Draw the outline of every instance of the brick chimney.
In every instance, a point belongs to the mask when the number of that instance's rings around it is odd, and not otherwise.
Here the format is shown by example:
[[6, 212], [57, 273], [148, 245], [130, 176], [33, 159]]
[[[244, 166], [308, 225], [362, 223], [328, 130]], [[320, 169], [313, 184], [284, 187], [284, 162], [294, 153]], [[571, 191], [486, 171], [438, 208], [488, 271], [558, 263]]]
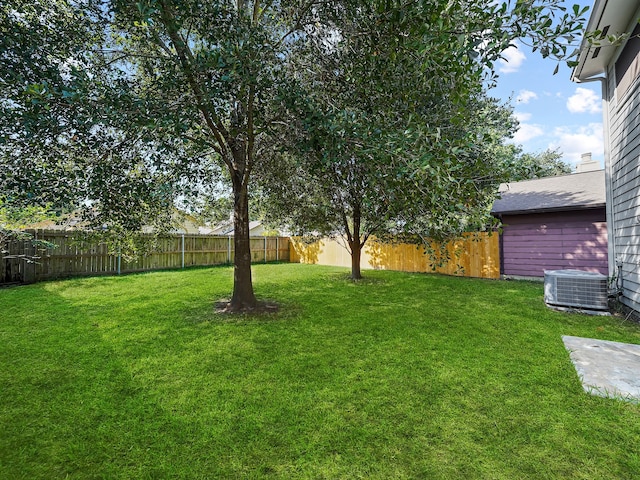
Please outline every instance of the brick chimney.
[[583, 153], [581, 156], [581, 162], [577, 164], [576, 169], [576, 173], [580, 173], [598, 170], [600, 169], [600, 163], [594, 160], [593, 161], [591, 152], [587, 153]]

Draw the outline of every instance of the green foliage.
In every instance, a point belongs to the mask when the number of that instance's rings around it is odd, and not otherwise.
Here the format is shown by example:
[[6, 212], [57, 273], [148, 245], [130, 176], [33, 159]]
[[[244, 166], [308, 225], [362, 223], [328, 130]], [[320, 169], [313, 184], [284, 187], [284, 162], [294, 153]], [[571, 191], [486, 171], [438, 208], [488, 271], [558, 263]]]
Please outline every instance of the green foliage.
[[[560, 0], [533, 0], [512, 2], [427, 0], [421, 2], [342, 0], [336, 2], [189, 0], [38, 0], [17, 0], [0, 6], [0, 186], [9, 203], [18, 206], [51, 204], [69, 210], [84, 208], [86, 222], [101, 230], [129, 232], [150, 224], [159, 232], [168, 228], [175, 201], [210, 194], [224, 174], [232, 189], [237, 245], [236, 266], [244, 283], [250, 283], [247, 241], [252, 174], [265, 171], [269, 151], [288, 148], [283, 132], [301, 129], [302, 137], [321, 136], [314, 149], [331, 147], [323, 161], [327, 169], [346, 173], [340, 162], [369, 158], [395, 162], [403, 151], [407, 159], [392, 170], [376, 170], [386, 178], [383, 191], [393, 205], [406, 182], [389, 180], [400, 170], [408, 179], [431, 171], [430, 181], [445, 179], [429, 188], [429, 204], [456, 211], [474, 204], [474, 198], [437, 197], [437, 192], [459, 188], [466, 193], [478, 188], [479, 177], [470, 178], [467, 163], [480, 165], [483, 138], [491, 134], [476, 126], [467, 129], [464, 109], [480, 112], [484, 95], [477, 87], [483, 79], [494, 77], [493, 64], [516, 39], [528, 38], [544, 55], [559, 59], [571, 58], [568, 48], [581, 25], [583, 11], [567, 11]], [[305, 104], [320, 112], [321, 125], [314, 127], [314, 117], [305, 114]]]
[[332, 28], [320, 27], [308, 31], [308, 49], [293, 57], [291, 64], [303, 94], [286, 99], [295, 122], [288, 122], [279, 129], [289, 144], [277, 149], [257, 178], [270, 209], [267, 214], [273, 223], [285, 223], [298, 235], [343, 235], [356, 262], [360, 249], [372, 234], [379, 237], [402, 234], [406, 238], [422, 241], [426, 238], [444, 239], [470, 230], [486, 228], [491, 222], [489, 212], [500, 183], [513, 177], [512, 147], [503, 143], [514, 132], [515, 124], [510, 108], [489, 97], [483, 86], [496, 78], [493, 64], [514, 40], [525, 38], [543, 51], [543, 56], [568, 59], [572, 56], [565, 41], [579, 29], [581, 10], [569, 12], [558, 2], [522, 2], [499, 4], [492, 2], [431, 2], [416, 3], [382, 2], [345, 4], [345, 14], [332, 19]]
[[[30, 7], [25, 4], [3, 7], [9, 35], [5, 59], [9, 64], [21, 64], [23, 55], [29, 56], [49, 27], [62, 35], [45, 38], [45, 50], [60, 51], [60, 56], [33, 55], [24, 62], [35, 66], [1, 82], [10, 87], [1, 94], [4, 115], [0, 130], [7, 141], [0, 152], [0, 178], [11, 202], [19, 204], [53, 201], [85, 209], [85, 221], [99, 230], [115, 233], [139, 231], [142, 226], [153, 226], [158, 234], [169, 227], [173, 204], [212, 190], [225, 170], [232, 186], [236, 223], [238, 282], [245, 285], [244, 303], [252, 303], [248, 242], [248, 184], [259, 147], [270, 142], [269, 127], [278, 92], [287, 81], [282, 68], [293, 42], [286, 32], [299, 30], [307, 14], [292, 1], [262, 7], [244, 2], [145, 1], [137, 3], [117, 0], [104, 2], [58, 0], [46, 3], [40, 17], [28, 15]], [[77, 9], [79, 21], [70, 28], [58, 18]], [[54, 21], [40, 32], [22, 34], [41, 19], [46, 24], [51, 17]]]
[[534, 153], [523, 153], [521, 149], [517, 149], [512, 160], [512, 170], [510, 181], [517, 181], [568, 174], [572, 173], [572, 166], [562, 160], [562, 154], [556, 150], [552, 150], [548, 149], [542, 152]]
[[4, 231], [20, 231], [25, 229], [38, 222], [55, 218], [55, 214], [46, 207], [33, 206], [22, 208], [17, 208], [7, 204], [0, 198], [0, 229]]
[[[39, 250], [56, 247], [49, 242], [42, 241], [35, 238], [31, 234], [23, 231], [36, 223], [56, 218], [56, 214], [46, 207], [35, 206], [31, 206], [20, 208], [6, 204], [4, 200], [0, 197], [0, 254], [9, 254], [9, 243], [19, 241], [28, 241], [37, 250]], [[33, 255], [20, 254], [20, 257], [29, 262], [34, 260]]]
[[176, 176], [172, 162], [176, 162], [175, 149], [180, 148], [180, 142], [152, 137], [141, 124], [140, 117], [145, 117], [145, 102], [136, 96], [135, 83], [106, 52], [110, 42], [105, 31], [108, 21], [107, 6], [91, 0], [76, 2], [57, 1], [19, 2], [3, 5], [1, 71], [0, 170], [1, 185], [7, 203], [18, 206], [47, 205], [68, 211], [83, 208], [86, 222], [99, 228], [105, 225], [129, 231], [139, 230], [142, 225], [162, 225], [168, 216], [162, 214], [170, 209]]

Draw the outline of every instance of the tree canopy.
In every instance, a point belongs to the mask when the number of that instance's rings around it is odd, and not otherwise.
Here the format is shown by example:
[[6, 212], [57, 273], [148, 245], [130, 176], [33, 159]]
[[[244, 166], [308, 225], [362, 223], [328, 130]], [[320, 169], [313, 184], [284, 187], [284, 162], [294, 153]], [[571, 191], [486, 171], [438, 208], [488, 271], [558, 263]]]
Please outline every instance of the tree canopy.
[[[422, 202], [432, 210], [424, 221], [433, 225], [452, 217], [434, 215], [435, 208], [456, 211], [483, 202], [485, 176], [471, 167], [488, 158], [484, 139], [494, 134], [478, 122], [469, 126], [466, 111], [481, 112], [492, 104], [478, 86], [494, 77], [494, 63], [516, 39], [528, 39], [545, 56], [570, 59], [569, 49], [581, 27], [583, 9], [566, 9], [561, 0], [476, 1], [424, 0], [407, 2], [396, 0], [282, 0], [278, 2], [215, 0], [200, 3], [192, 0], [17, 0], [0, 6], [0, 176], [3, 203], [14, 205], [84, 206], [88, 221], [113, 233], [133, 231], [145, 225], [167, 226], [174, 202], [208, 190], [224, 174], [232, 186], [235, 234], [234, 293], [230, 303], [233, 309], [253, 308], [258, 304], [252, 289], [248, 232], [248, 205], [254, 173], [260, 178], [271, 168], [294, 168], [289, 163], [273, 164], [275, 158], [316, 158], [335, 182], [352, 181], [348, 169], [355, 164], [353, 179], [360, 178], [359, 167], [385, 181], [384, 198], [402, 197], [407, 179], [418, 178], [417, 185], [431, 182]], [[452, 204], [450, 193], [459, 189], [458, 202]], [[295, 146], [281, 135], [293, 133]]]
[[516, 181], [555, 176], [572, 173], [572, 169], [571, 165], [562, 160], [562, 154], [557, 150], [548, 149], [542, 152], [530, 153], [523, 152], [520, 148], [516, 148], [514, 152], [512, 170], [511, 181]]
[[[534, 42], [554, 40], [549, 32], [541, 33], [551, 17], [529, 30], [511, 25], [504, 5], [493, 11], [485, 4], [477, 10], [468, 3], [430, 2], [427, 8], [417, 2], [394, 9], [381, 8], [374, 2], [368, 7], [359, 5], [334, 23], [329, 35], [316, 31], [311, 53], [293, 58], [300, 89], [306, 89], [304, 105], [293, 105], [295, 122], [284, 124], [281, 137], [289, 140], [257, 177], [270, 208], [266, 214], [273, 223], [285, 223], [298, 234], [343, 237], [352, 256], [352, 278], [360, 278], [360, 252], [369, 238], [403, 234], [418, 240], [427, 238], [444, 239], [472, 229], [484, 228], [491, 220], [490, 209], [500, 183], [522, 173], [524, 165], [512, 163], [513, 147], [502, 142], [513, 133], [516, 124], [509, 108], [488, 96], [484, 85], [494, 77], [493, 62], [506, 45], [494, 33], [500, 30], [509, 41], [519, 34], [531, 34]], [[552, 46], [550, 51], [557, 54], [562, 48]], [[492, 11], [496, 18], [487, 16]]]

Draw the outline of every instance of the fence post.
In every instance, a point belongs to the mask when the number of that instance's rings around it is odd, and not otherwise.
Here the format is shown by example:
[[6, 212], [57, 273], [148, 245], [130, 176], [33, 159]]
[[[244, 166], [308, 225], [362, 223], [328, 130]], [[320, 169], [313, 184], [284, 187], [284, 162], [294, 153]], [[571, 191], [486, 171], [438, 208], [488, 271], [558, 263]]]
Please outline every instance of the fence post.
[[279, 261], [279, 236], [276, 236], [276, 261]]
[[267, 238], [268, 237], [264, 236], [264, 263], [267, 263]]
[[227, 263], [231, 264], [231, 236], [228, 236], [228, 240], [227, 259]]
[[[25, 239], [22, 243], [24, 253], [23, 270], [23, 282], [27, 284], [35, 283], [36, 279], [36, 259], [34, 258], [37, 254], [36, 249], [34, 242]], [[37, 229], [34, 234], [34, 241], [37, 242]]]
[[181, 261], [182, 267], [184, 270], [185, 266], [185, 236], [183, 233], [181, 236]]

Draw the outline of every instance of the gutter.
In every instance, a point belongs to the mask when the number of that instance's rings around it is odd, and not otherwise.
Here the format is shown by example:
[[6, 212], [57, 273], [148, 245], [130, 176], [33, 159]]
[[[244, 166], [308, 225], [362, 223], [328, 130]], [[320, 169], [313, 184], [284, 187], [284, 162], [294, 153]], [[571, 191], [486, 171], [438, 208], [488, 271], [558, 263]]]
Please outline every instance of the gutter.
[[584, 79], [581, 79], [577, 77], [573, 77], [570, 79], [574, 82], [579, 84], [584, 83], [589, 83], [597, 81], [601, 81], [601, 89], [602, 99], [604, 100], [605, 89], [606, 83], [607, 78], [605, 76], [602, 76], [598, 77], [592, 77]]
[[[573, 70], [570, 80], [574, 82], [579, 83], [595, 81], [602, 77], [590, 78], [582, 80], [577, 72], [579, 68], [581, 73], [591, 49], [588, 41], [584, 37], [578, 50], [581, 52], [578, 59], [579, 63]], [[585, 28], [585, 33], [587, 32], [596, 30], [601, 23], [604, 13], [609, 2], [609, 0], [605, 0], [602, 2], [595, 0], [593, 7], [594, 9]], [[594, 14], [598, 13], [596, 22]], [[583, 58], [582, 56], [582, 52], [585, 52]]]
[[584, 83], [600, 81], [601, 85], [601, 93], [603, 112], [603, 128], [604, 150], [605, 175], [606, 209], [608, 248], [608, 268], [610, 277], [616, 275], [616, 254], [615, 231], [616, 227], [613, 209], [613, 184], [612, 165], [610, 151], [610, 134], [609, 99], [606, 76], [600, 76], [582, 80], [574, 76], [572, 80], [577, 83]]

